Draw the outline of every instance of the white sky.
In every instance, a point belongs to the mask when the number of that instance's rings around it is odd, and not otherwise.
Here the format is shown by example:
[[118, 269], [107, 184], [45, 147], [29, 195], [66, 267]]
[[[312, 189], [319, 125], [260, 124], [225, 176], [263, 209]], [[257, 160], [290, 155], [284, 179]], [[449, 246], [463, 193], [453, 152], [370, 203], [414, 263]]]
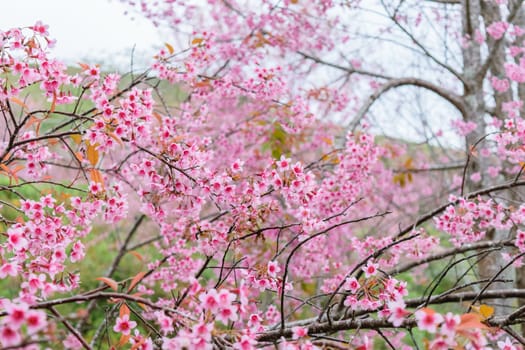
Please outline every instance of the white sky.
[[64, 60], [69, 63], [76, 63], [80, 61], [92, 60], [112, 66], [117, 66], [124, 69], [129, 67], [131, 49], [135, 44], [136, 62], [147, 62], [155, 52], [154, 48], [159, 48], [167, 41], [153, 25], [146, 19], [124, 14], [128, 8], [117, 0], [2, 0], [1, 4], [0, 17], [0, 29], [4, 30], [14, 27], [33, 25], [38, 19], [49, 25], [50, 36], [58, 41], [52, 52], [54, 56]]

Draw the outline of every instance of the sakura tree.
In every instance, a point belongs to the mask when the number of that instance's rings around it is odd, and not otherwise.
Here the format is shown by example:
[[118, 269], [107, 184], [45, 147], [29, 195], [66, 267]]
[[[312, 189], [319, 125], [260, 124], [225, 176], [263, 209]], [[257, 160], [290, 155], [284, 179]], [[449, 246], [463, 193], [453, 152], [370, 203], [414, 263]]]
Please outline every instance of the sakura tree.
[[[1, 74], [0, 215], [2, 237], [0, 241], [0, 342], [3, 349], [65, 348], [70, 349], [267, 349], [480, 348], [520, 349], [525, 343], [520, 326], [524, 319], [525, 275], [520, 269], [525, 251], [525, 210], [520, 191], [523, 184], [525, 122], [521, 117], [525, 63], [522, 59], [525, 18], [521, 1], [317, 1], [287, 0], [182, 2], [166, 1], [128, 3], [157, 24], [172, 29], [177, 38], [163, 45], [147, 71], [118, 74], [89, 63], [70, 68], [52, 56], [52, 39], [43, 23], [0, 31]], [[400, 120], [409, 114], [401, 133], [379, 136], [386, 120]], [[410, 133], [408, 123], [423, 126]]]

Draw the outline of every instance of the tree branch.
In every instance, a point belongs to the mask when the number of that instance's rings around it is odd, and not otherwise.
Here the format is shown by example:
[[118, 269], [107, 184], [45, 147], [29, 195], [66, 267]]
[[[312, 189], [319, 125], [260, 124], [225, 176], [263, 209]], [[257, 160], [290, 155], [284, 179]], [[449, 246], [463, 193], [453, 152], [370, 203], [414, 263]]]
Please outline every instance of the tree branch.
[[410, 85], [426, 89], [440, 96], [450, 103], [460, 111], [464, 117], [467, 113], [467, 109], [463, 100], [460, 96], [442, 87], [425, 80], [417, 78], [396, 78], [388, 81], [373, 94], [372, 94], [358, 112], [356, 117], [347, 127], [355, 128], [357, 124], [364, 116], [375, 102], [378, 99], [385, 93], [394, 88]]

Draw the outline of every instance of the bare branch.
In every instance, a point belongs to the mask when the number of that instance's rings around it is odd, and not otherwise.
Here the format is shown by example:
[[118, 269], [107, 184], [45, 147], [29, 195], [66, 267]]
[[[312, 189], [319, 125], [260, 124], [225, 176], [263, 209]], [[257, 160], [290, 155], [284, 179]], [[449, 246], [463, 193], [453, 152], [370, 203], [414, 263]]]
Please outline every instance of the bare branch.
[[375, 93], [371, 95], [358, 112], [356, 118], [346, 127], [354, 129], [364, 116], [375, 102], [385, 93], [392, 89], [404, 86], [416, 86], [433, 92], [443, 98], [457, 108], [463, 116], [467, 114], [467, 108], [462, 98], [453, 92], [435, 84], [425, 80], [417, 78], [396, 78], [390, 80], [380, 87]]

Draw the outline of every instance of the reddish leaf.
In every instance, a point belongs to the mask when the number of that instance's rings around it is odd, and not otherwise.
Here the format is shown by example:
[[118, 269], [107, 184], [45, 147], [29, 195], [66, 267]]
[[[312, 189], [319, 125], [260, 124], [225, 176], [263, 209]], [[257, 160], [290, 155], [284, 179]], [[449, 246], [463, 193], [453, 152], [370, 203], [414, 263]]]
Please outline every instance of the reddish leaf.
[[460, 324], [456, 327], [456, 331], [462, 331], [474, 329], [490, 329], [486, 325], [481, 322], [481, 315], [480, 315], [473, 313], [469, 313], [461, 315], [461, 320]]
[[112, 279], [110, 278], [104, 277], [100, 277], [95, 279], [98, 280], [104, 283], [109, 286], [109, 287], [115, 291], [118, 291], [118, 283]]
[[162, 127], [162, 118], [160, 114], [154, 111], [153, 113], [152, 113], [154, 117], [158, 120], [159, 123]]
[[88, 65], [84, 63], [78, 63], [78, 64], [82, 69], [83, 70], [87, 70], [89, 69], [89, 65]]
[[40, 119], [39, 119], [32, 115], [33, 116], [30, 116], [28, 120], [25, 124], [25, 127], [28, 128], [32, 126], [33, 124], [41, 122], [40, 121]]
[[491, 317], [494, 313], [494, 308], [485, 304], [481, 304], [479, 308], [479, 312], [483, 318], [485, 320]]
[[111, 132], [107, 134], [116, 141], [119, 145], [123, 146], [123, 142], [122, 141], [115, 133]]
[[16, 97], [12, 97], [11, 96], [10, 101], [14, 102], [14, 103], [19, 105], [25, 109], [28, 109], [28, 106], [21, 100]]
[[141, 254], [136, 251], [129, 251], [129, 253], [133, 255], [135, 257], [141, 262], [144, 262], [144, 260]]
[[172, 54], [174, 53], [174, 49], [173, 46], [168, 43], [165, 43], [165, 47], [167, 48], [169, 53]]
[[11, 169], [4, 164], [0, 164], [0, 168], [7, 174], [11, 182], [12, 179], [14, 179], [16, 184], [17, 183], [19, 182], [18, 176], [16, 174], [16, 173], [24, 168], [24, 166], [20, 165], [13, 169]]
[[88, 160], [90, 161], [91, 165], [96, 166], [99, 160], [99, 154], [97, 150], [96, 149], [96, 145], [94, 145], [88, 144], [86, 153], [87, 155]]
[[90, 172], [90, 177], [92, 181], [98, 183], [102, 185], [104, 184], [103, 178], [100, 172], [101, 171], [99, 171], [95, 169], [91, 169]]
[[126, 335], [122, 334], [118, 344], [119, 347], [123, 346], [128, 343], [129, 340], [131, 336], [130, 334]]
[[130, 310], [128, 306], [124, 303], [120, 306], [119, 313], [119, 317], [121, 317], [121, 319], [124, 315], [128, 315], [130, 314]]
[[77, 134], [72, 134], [74, 135], [70, 135], [71, 138], [77, 145], [81, 143], [82, 139], [81, 135]]
[[193, 45], [197, 45], [201, 44], [204, 40], [203, 38], [194, 38], [191, 43]]
[[146, 338], [142, 337], [143, 338], [139, 338], [141, 339], [135, 343], [131, 348], [131, 350], [136, 350], [141, 349], [144, 344], [145, 344]]
[[49, 110], [49, 114], [55, 112], [56, 106], [57, 97], [56, 92], [53, 92], [53, 98], [52, 103]]
[[74, 154], [77, 159], [81, 162], [83, 160], [83, 156], [81, 152], [75, 152]]
[[133, 290], [133, 289], [142, 279], [145, 276], [146, 272], [142, 271], [136, 275], [134, 276], [128, 289], [128, 293]]

